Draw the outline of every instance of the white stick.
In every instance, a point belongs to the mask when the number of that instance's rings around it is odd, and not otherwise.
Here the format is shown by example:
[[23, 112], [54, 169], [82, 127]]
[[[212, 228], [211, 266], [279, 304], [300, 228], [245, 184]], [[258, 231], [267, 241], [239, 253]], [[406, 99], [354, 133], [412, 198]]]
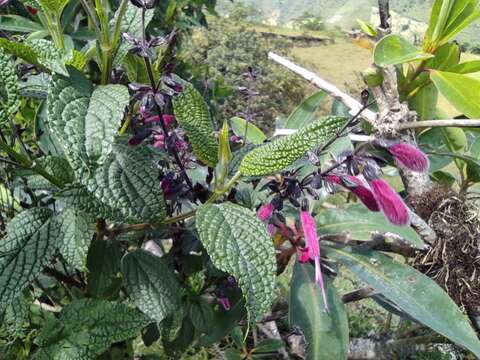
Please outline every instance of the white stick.
[[[274, 61], [301, 76], [336, 99], [342, 102], [350, 109], [350, 113], [352, 116], [358, 113], [362, 108], [362, 104], [355, 99], [338, 88], [337, 87], [321, 78], [312, 72], [298, 65], [283, 57], [272, 52], [269, 52], [268, 57]], [[360, 116], [372, 124], [376, 121], [377, 114], [369, 109], [365, 109]]]
[[[367, 142], [373, 140], [374, 138], [373, 136], [360, 134], [348, 134], [347, 136], [349, 137], [351, 141], [358, 142]], [[276, 129], [274, 134], [272, 135], [275, 136], [283, 136], [290, 135], [299, 130], [295, 129]]]

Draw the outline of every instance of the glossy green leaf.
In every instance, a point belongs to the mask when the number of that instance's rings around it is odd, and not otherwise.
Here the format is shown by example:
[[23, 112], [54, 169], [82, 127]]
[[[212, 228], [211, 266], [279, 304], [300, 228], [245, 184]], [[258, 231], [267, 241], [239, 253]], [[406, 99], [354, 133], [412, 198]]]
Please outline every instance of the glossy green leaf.
[[324, 359], [347, 359], [349, 343], [349, 331], [346, 310], [341, 298], [334, 287], [332, 280], [325, 275], [324, 280], [328, 304], [330, 312], [326, 312], [320, 287], [315, 282], [315, 271], [313, 266], [309, 263], [301, 264], [298, 261], [295, 265], [291, 283], [289, 299], [289, 310], [288, 319], [291, 327], [298, 327], [302, 330], [306, 343], [307, 360]]
[[196, 217], [196, 224], [200, 239], [212, 261], [215, 267], [234, 276], [238, 282], [247, 301], [247, 306], [251, 315], [250, 321], [255, 321], [268, 311], [274, 296], [274, 290], [276, 278], [276, 260], [274, 246], [265, 226], [252, 211], [231, 203], [224, 203], [219, 205], [204, 205], [198, 211]]
[[190, 316], [192, 323], [198, 331], [208, 334], [212, 331], [215, 325], [213, 321], [214, 313], [211, 306], [206, 300], [200, 298], [191, 304], [190, 311]]
[[480, 72], [480, 60], [474, 60], [472, 61], [464, 62], [456, 65], [450, 68], [449, 72], [461, 74], [466, 74]]
[[356, 19], [357, 22], [363, 32], [367, 35], [371, 37], [375, 37], [377, 36], [377, 32], [374, 26], [360, 19]]
[[23, 289], [42, 271], [43, 267], [47, 265], [57, 249], [58, 228], [50, 221], [52, 214], [51, 210], [44, 208], [34, 208], [24, 211], [19, 214], [7, 224], [7, 234], [0, 243], [0, 312], [3, 309], [20, 294]]
[[443, 132], [441, 128], [432, 128], [422, 133], [419, 137], [419, 144], [421, 149], [428, 154], [430, 165], [429, 171], [434, 172], [438, 170], [443, 168], [452, 162], [452, 158], [447, 156], [441, 156], [427, 153], [433, 152], [442, 153], [450, 152], [444, 140], [443, 136]]
[[409, 100], [409, 104], [411, 109], [417, 112], [421, 120], [430, 120], [435, 118], [437, 108], [438, 96], [438, 91], [434, 84], [429, 84], [424, 86], [418, 91], [414, 97]]
[[247, 123], [245, 119], [237, 117], [230, 118], [230, 124], [234, 133], [238, 136], [245, 137], [246, 133], [246, 140], [251, 143], [256, 144], [262, 144], [267, 138], [263, 131], [256, 126], [250, 122]]
[[458, 64], [460, 60], [460, 48], [458, 44], [452, 42], [443, 45], [436, 50], [434, 54], [435, 57], [427, 60], [425, 66], [426, 68], [430, 69], [434, 69], [444, 71], [450, 71], [449, 69]]
[[130, 297], [138, 308], [152, 319], [159, 322], [176, 310], [181, 302], [180, 296], [181, 291], [172, 269], [170, 269], [165, 260], [144, 250], [140, 249], [126, 255], [122, 260], [122, 272], [124, 276], [124, 280]]
[[328, 95], [325, 91], [318, 91], [310, 96], [301, 103], [289, 116], [285, 124], [285, 128], [290, 129], [298, 129], [312, 122], [315, 118], [315, 114], [320, 105], [324, 102]]
[[433, 57], [433, 55], [424, 52], [418, 49], [400, 35], [392, 34], [387, 36], [386, 36], [379, 41], [375, 47], [374, 54], [374, 60], [375, 64], [382, 67], [416, 61], [423, 60]]
[[398, 262], [383, 253], [371, 251], [365, 252], [360, 252], [348, 247], [343, 248], [325, 247], [327, 256], [340, 262], [363, 281], [386, 297], [415, 319], [456, 343], [467, 348], [475, 354], [480, 357], [480, 342], [466, 317], [452, 300], [436, 282], [409, 266]]
[[458, 74], [447, 72], [431, 70], [431, 79], [439, 91], [456, 109], [470, 118], [480, 118], [480, 103], [479, 99], [480, 89], [480, 80], [462, 74]]
[[148, 318], [139, 311], [124, 304], [95, 299], [79, 299], [65, 306], [58, 319], [51, 320], [41, 329], [34, 342], [40, 347], [35, 357], [41, 360], [65, 360], [69, 359], [82, 360], [89, 360], [94, 359], [108, 349], [112, 343], [123, 341], [137, 336], [142, 328], [148, 324]]
[[0, 30], [2, 30], [14, 32], [29, 33], [41, 30], [44, 28], [38, 23], [21, 16], [17, 15], [0, 15]]
[[349, 238], [357, 240], [371, 240], [373, 232], [388, 233], [393, 233], [399, 235], [414, 245], [419, 248], [423, 248], [423, 243], [420, 237], [412, 228], [403, 226], [397, 226], [390, 223], [381, 212], [371, 212], [362, 205], [358, 204], [342, 208], [324, 209], [315, 218], [318, 225], [318, 230], [320, 234], [327, 235], [334, 235], [343, 233], [348, 234]]
[[58, 75], [53, 76], [47, 103], [48, 123], [71, 161], [75, 170], [82, 174], [85, 169], [93, 169], [96, 165], [101, 164], [107, 159], [113, 147], [113, 143], [124, 116], [124, 110], [129, 102], [129, 96], [128, 89], [122, 85], [108, 85], [93, 87], [92, 83], [81, 73], [73, 68], [69, 68], [70, 77]]
[[464, 131], [460, 128], [452, 127], [445, 127], [447, 128], [442, 128], [442, 132], [443, 138], [448, 149], [452, 152], [457, 152], [461, 153], [465, 150], [468, 145], [468, 141]]

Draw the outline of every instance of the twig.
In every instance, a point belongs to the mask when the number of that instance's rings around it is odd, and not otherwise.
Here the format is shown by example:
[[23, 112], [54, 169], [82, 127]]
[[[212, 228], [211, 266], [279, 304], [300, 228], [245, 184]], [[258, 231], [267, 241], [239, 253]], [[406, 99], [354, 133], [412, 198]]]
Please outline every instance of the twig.
[[81, 289], [83, 288], [82, 284], [73, 278], [69, 277], [55, 269], [53, 268], [47, 267], [44, 269], [44, 273], [49, 276], [54, 277], [57, 281], [62, 282], [68, 285], [76, 287]]
[[62, 311], [62, 307], [57, 305], [55, 306], [50, 305], [39, 301], [40, 300], [35, 300], [33, 303], [33, 304], [38, 306], [42, 309], [46, 311], [57, 313], [61, 312]]
[[445, 120], [429, 120], [409, 122], [402, 123], [398, 125], [398, 130], [403, 130], [419, 128], [426, 128], [449, 127], [480, 127], [480, 119], [449, 119]]
[[[304, 78], [319, 88], [325, 91], [330, 95], [343, 103], [351, 110], [349, 114], [354, 115], [360, 111], [363, 107], [361, 103], [332, 84], [321, 78], [312, 72], [302, 67], [279, 55], [269, 51], [268, 57], [279, 64], [285, 67]], [[376, 113], [368, 109], [362, 112], [362, 117], [370, 123], [374, 123], [377, 117]]]
[[342, 302], [345, 303], [355, 302], [363, 299], [368, 298], [375, 294], [375, 290], [373, 288], [367, 287], [368, 288], [364, 288], [360, 289], [347, 293], [342, 296]]

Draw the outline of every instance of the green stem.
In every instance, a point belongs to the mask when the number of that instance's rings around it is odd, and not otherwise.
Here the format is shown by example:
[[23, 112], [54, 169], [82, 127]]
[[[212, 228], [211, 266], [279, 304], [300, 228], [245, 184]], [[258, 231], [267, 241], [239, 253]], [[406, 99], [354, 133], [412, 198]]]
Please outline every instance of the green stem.
[[121, 34], [121, 28], [123, 17], [125, 14], [126, 10], [128, 6], [129, 0], [122, 0], [122, 2], [119, 7], [116, 15], [116, 19], [113, 33], [112, 38], [112, 47], [113, 51], [116, 51], [117, 46], [120, 39]]

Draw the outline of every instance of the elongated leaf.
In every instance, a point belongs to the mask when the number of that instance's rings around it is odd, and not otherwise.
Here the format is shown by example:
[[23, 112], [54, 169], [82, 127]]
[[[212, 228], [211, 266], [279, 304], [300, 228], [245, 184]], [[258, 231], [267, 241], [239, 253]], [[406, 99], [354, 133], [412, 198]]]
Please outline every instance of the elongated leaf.
[[332, 280], [328, 277], [324, 278], [326, 294], [330, 313], [325, 312], [325, 306], [320, 288], [315, 282], [315, 272], [314, 267], [310, 264], [300, 264], [298, 261], [295, 265], [291, 283], [289, 299], [289, 322], [291, 327], [299, 327], [302, 331], [306, 341], [307, 349], [307, 359], [347, 359], [349, 340], [349, 333], [347, 317], [345, 308], [339, 295], [335, 289]]
[[39, 66], [43, 69], [43, 67], [40, 63], [38, 59], [38, 55], [32, 47], [24, 42], [23, 43], [9, 40], [0, 37], [0, 47], [9, 54], [14, 55], [22, 59], [31, 64]]
[[87, 219], [81, 214], [68, 207], [62, 213], [55, 217], [54, 221], [59, 223], [60, 227], [59, 251], [68, 263], [80, 270], [85, 269], [88, 249], [93, 236], [93, 222], [91, 219]]
[[275, 252], [272, 241], [266, 230], [266, 226], [249, 210], [238, 205], [227, 203], [219, 205], [204, 205], [197, 211], [196, 224], [200, 239], [215, 266], [221, 270], [235, 276], [247, 301], [247, 306], [252, 316], [250, 320], [254, 321], [261, 317], [269, 308], [273, 299], [276, 274], [276, 263]]
[[92, 299], [76, 300], [64, 307], [59, 319], [49, 321], [40, 331], [35, 341], [40, 348], [36, 357], [42, 360], [61, 360], [68, 359], [87, 360], [94, 359], [103, 352], [113, 343], [122, 341], [139, 335], [140, 330], [149, 323], [148, 318], [139, 311], [124, 304]]
[[175, 277], [172, 271], [165, 262], [165, 260], [150, 253], [144, 250], [140, 249], [126, 255], [122, 260], [122, 271], [130, 297], [132, 298], [138, 308], [152, 319], [159, 322], [175, 311], [181, 302], [181, 290]]
[[295, 133], [281, 138], [254, 149], [244, 157], [241, 163], [240, 168], [241, 173], [248, 176], [256, 176], [269, 175], [283, 170], [304, 156], [308, 150], [316, 148], [336, 135], [347, 121], [347, 118], [331, 116], [321, 118], [296, 132]]
[[348, 234], [352, 239], [361, 240], [370, 240], [374, 232], [398, 234], [419, 248], [423, 248], [423, 243], [419, 235], [410, 227], [397, 226], [392, 224], [385, 218], [383, 214], [369, 211], [362, 205], [357, 205], [349, 206], [342, 209], [338, 208], [333, 209], [323, 210], [316, 218], [319, 233], [326, 235], [332, 235], [344, 233]]
[[218, 144], [214, 134], [214, 130], [207, 105], [201, 94], [190, 84], [186, 82], [182, 93], [173, 98], [173, 106], [177, 121], [186, 132], [195, 154], [201, 161], [214, 168], [218, 160]]
[[371, 37], [375, 37], [377, 36], [377, 32], [374, 26], [360, 19], [356, 19], [357, 22], [363, 32], [367, 35]]
[[326, 247], [326, 252], [329, 257], [340, 262], [362, 280], [396, 304], [404, 311], [422, 323], [448, 338], [454, 342], [467, 348], [480, 357], [480, 343], [468, 320], [448, 295], [431, 279], [407, 265], [395, 261], [384, 253], [370, 251], [366, 252], [359, 252], [347, 247], [340, 248]]
[[0, 30], [10, 31], [15, 32], [29, 33], [41, 30], [43, 30], [43, 28], [40, 24], [18, 15], [2, 15], [0, 18]]
[[425, 66], [426, 68], [439, 70], [444, 71], [450, 71], [449, 69], [454, 66], [457, 65], [460, 60], [460, 49], [457, 43], [447, 43], [437, 49], [434, 53], [435, 57], [427, 60]]
[[238, 136], [244, 137], [246, 133], [246, 140], [251, 143], [256, 144], [262, 144], [267, 138], [265, 134], [256, 126], [252, 123], [248, 122], [244, 119], [238, 117], [234, 117], [230, 119], [230, 124], [234, 133]]
[[121, 124], [125, 108], [128, 104], [129, 96], [127, 88], [121, 85], [111, 85], [99, 86], [94, 89], [90, 81], [85, 78], [83, 74], [73, 68], [69, 68], [70, 77], [58, 75], [53, 76], [49, 96], [47, 100], [48, 106], [48, 123], [69, 157], [76, 171], [84, 167], [93, 168], [98, 164], [102, 164], [107, 158], [112, 149], [114, 139]]
[[377, 44], [374, 51], [374, 61], [376, 65], [383, 67], [415, 61], [424, 60], [432, 57], [434, 55], [423, 52], [412, 45], [407, 40], [400, 36], [395, 34], [391, 34], [381, 39]]
[[292, 129], [298, 129], [308, 124], [314, 120], [315, 116], [315, 112], [328, 96], [326, 92], [322, 91], [318, 91], [303, 101], [289, 116], [285, 124], [285, 128]]
[[458, 110], [470, 118], [480, 118], [480, 103], [479, 99], [480, 89], [480, 80], [475, 79], [465, 75], [431, 70], [431, 78], [440, 93]]
[[0, 123], [11, 120], [17, 111], [20, 105], [20, 97], [17, 83], [18, 81], [18, 77], [16, 73], [15, 67], [9, 56], [0, 47], [0, 82], [2, 85], [3, 90], [0, 94]]
[[100, 203], [104, 204], [110, 209], [114, 209], [116, 213], [122, 213], [124, 222], [139, 222], [162, 223], [166, 215], [165, 202], [158, 178], [157, 169], [150, 150], [145, 146], [130, 147], [124, 139], [119, 139], [113, 146], [113, 150], [103, 165], [96, 170], [92, 178], [88, 180], [87, 188]]
[[435, 117], [438, 99], [438, 91], [434, 84], [430, 84], [423, 87], [418, 91], [414, 97], [409, 100], [409, 104], [412, 110], [416, 111], [419, 116], [421, 120], [434, 119]]
[[2, 309], [17, 297], [20, 293], [41, 271], [56, 251], [58, 230], [50, 220], [52, 213], [49, 209], [41, 208], [34, 208], [22, 212], [7, 224], [7, 235], [0, 243], [0, 310]]
[[480, 72], [480, 60], [472, 60], [474, 61], [470, 61], [458, 64], [454, 66], [449, 69], [449, 72], [461, 74], [467, 74], [471, 73]]
[[41, 6], [44, 10], [54, 14], [61, 13], [64, 7], [68, 4], [69, 0], [37, 0], [37, 1]]

